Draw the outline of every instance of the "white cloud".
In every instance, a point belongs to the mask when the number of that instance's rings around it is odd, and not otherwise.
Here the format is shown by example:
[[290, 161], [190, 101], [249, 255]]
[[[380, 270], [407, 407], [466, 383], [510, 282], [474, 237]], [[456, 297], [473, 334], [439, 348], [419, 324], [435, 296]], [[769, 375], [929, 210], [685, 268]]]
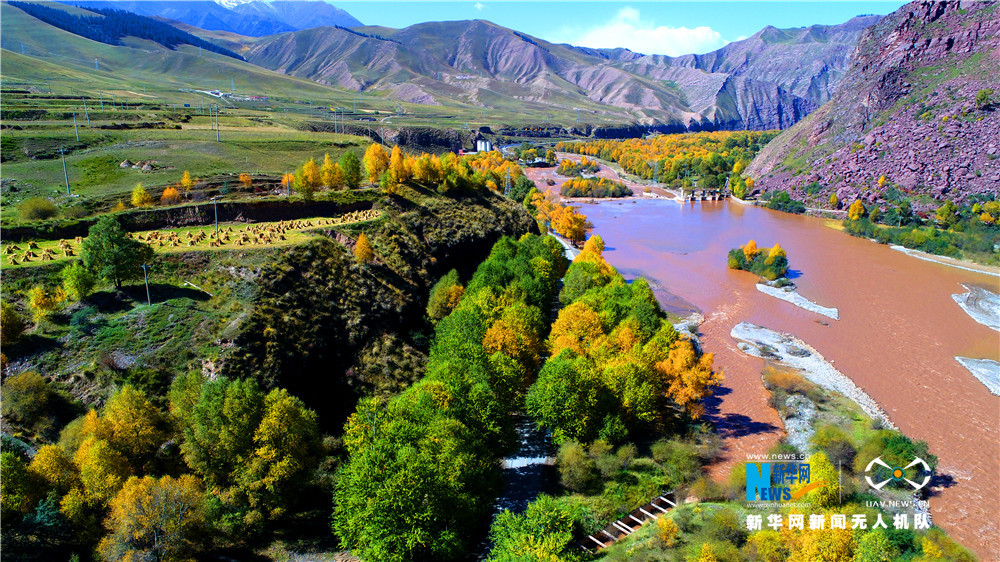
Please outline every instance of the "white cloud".
[[474, 8], [478, 11], [482, 11], [483, 10], [485, 6], [481, 2], [477, 2], [474, 4]]
[[705, 53], [719, 48], [728, 43], [718, 32], [707, 26], [700, 26], [695, 28], [658, 26], [651, 20], [643, 21], [637, 8], [624, 7], [607, 23], [587, 29], [561, 29], [554, 41], [595, 48], [617, 48], [622, 47], [644, 54], [660, 54], [674, 56], [692, 53]]

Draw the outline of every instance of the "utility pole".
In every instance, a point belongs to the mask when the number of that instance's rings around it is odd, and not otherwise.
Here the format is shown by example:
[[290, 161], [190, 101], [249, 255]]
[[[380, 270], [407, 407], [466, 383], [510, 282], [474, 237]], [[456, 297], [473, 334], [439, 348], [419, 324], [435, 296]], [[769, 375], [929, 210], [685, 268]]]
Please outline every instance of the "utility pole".
[[77, 122], [76, 116], [75, 112], [72, 113], [73, 117], [74, 127], [76, 137], [76, 141], [79, 142], [80, 140]]
[[87, 121], [88, 126], [90, 126], [89, 113], [86, 102], [86, 98], [84, 96], [83, 101], [85, 112], [85, 114]]
[[64, 175], [66, 186], [68, 196], [71, 195], [70, 187], [68, 179], [68, 173], [65, 161], [65, 150], [62, 146], [59, 151], [62, 157], [62, 163], [64, 171]]
[[98, 58], [95, 57], [95, 70], [99, 71], [99, 67]]
[[217, 105], [216, 110], [216, 124], [217, 142], [220, 142], [220, 138], [219, 119], [219, 108]]
[[151, 301], [149, 288], [148, 281], [148, 275], [147, 268], [150, 267], [146, 264], [141, 265], [144, 272], [144, 279], [146, 288], [147, 296], [147, 304], [151, 306]]
[[217, 205], [219, 196], [212, 197], [214, 208], [215, 220], [216, 240], [220, 240], [219, 229], [218, 216]]

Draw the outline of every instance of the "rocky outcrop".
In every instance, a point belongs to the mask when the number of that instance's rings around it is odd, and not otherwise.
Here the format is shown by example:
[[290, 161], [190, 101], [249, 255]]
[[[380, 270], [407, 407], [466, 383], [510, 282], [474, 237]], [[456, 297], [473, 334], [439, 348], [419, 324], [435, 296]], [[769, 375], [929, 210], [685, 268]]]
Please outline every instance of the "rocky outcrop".
[[[987, 88], [1000, 93], [1000, 15], [995, 2], [914, 2], [891, 14], [863, 34], [853, 56], [851, 66], [830, 102], [778, 137], [756, 158], [746, 171], [763, 191], [784, 189], [813, 206], [828, 206], [829, 193], [835, 193], [841, 201], [849, 202], [859, 198], [870, 204], [883, 202], [890, 187], [908, 195], [925, 195], [932, 199], [962, 201], [971, 193], [997, 193], [1000, 182], [1000, 115], [997, 105], [976, 106], [977, 93]], [[924, 199], [914, 207], [934, 208], [939, 204]], [[877, 185], [883, 175], [887, 181]]]

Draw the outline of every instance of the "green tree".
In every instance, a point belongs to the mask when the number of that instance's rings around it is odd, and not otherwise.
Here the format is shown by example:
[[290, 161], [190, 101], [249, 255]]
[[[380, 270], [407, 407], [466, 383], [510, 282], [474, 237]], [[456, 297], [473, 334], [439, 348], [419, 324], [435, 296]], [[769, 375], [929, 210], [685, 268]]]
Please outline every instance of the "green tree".
[[344, 181], [348, 188], [355, 189], [360, 186], [361, 178], [361, 165], [359, 159], [353, 151], [346, 151], [339, 160], [339, 166], [343, 174]]
[[595, 477], [595, 463], [580, 444], [574, 441], [567, 441], [560, 446], [556, 462], [560, 475], [560, 482], [568, 489], [579, 492], [585, 490]]
[[92, 293], [97, 281], [96, 276], [87, 268], [82, 264], [77, 262], [63, 268], [60, 274], [62, 281], [64, 290], [71, 299], [79, 301], [85, 299]]
[[142, 273], [141, 265], [149, 263], [152, 259], [154, 253], [151, 247], [128, 236], [115, 217], [105, 216], [89, 229], [87, 238], [83, 241], [82, 254], [84, 266], [111, 282], [120, 289], [123, 282], [141, 277]]
[[570, 511], [563, 506], [560, 501], [547, 495], [542, 494], [529, 504], [526, 510], [519, 514], [506, 510], [499, 514], [490, 529], [490, 535], [493, 546], [488, 559], [492, 562], [512, 562], [518, 560], [558, 560], [562, 562], [569, 562], [582, 559], [582, 554], [574, 544], [574, 520]]
[[11, 517], [26, 513], [33, 508], [40, 496], [38, 487], [35, 480], [27, 469], [26, 463], [17, 455], [9, 451], [5, 451], [0, 454], [0, 513], [7, 524]]
[[950, 228], [956, 224], [960, 218], [957, 205], [952, 201], [948, 201], [935, 211], [935, 218], [940, 225], [946, 228]]
[[39, 285], [34, 287], [27, 292], [28, 304], [34, 319], [37, 324], [52, 314], [66, 298], [66, 292], [60, 287], [50, 291]]
[[853, 559], [853, 562], [891, 562], [897, 559], [900, 553], [898, 549], [889, 539], [888, 535], [881, 529], [875, 529], [861, 534], [857, 541], [857, 545]]

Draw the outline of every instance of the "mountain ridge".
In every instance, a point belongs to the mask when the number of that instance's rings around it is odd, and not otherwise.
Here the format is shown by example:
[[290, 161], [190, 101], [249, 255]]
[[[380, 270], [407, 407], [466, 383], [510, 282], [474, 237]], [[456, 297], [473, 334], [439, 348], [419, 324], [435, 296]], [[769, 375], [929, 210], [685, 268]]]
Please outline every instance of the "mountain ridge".
[[483, 20], [427, 22], [393, 30], [379, 28], [381, 37], [347, 36], [357, 31], [326, 27], [246, 40], [246, 58], [257, 65], [324, 83], [361, 91], [386, 90], [405, 102], [436, 104], [447, 98], [488, 107], [495, 98], [588, 111], [622, 110], [638, 124], [684, 130], [712, 128], [786, 128], [826, 101], [844, 72], [857, 35], [880, 16], [862, 16], [836, 26], [813, 26], [780, 31], [780, 38], [766, 38], [767, 29], [712, 53], [674, 57], [638, 53], [625, 49], [595, 49], [553, 43]]

